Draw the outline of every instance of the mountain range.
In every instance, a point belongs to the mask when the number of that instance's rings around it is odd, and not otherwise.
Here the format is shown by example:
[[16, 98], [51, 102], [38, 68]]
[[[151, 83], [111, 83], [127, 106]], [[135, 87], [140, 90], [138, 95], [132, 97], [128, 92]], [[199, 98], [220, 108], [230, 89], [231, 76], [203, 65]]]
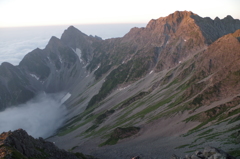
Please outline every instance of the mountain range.
[[222, 19], [203, 18], [189, 11], [177, 11], [165, 17], [151, 20], [145, 28], [133, 28], [123, 37], [104, 40], [96, 36], [88, 36], [72, 26], [66, 29], [60, 39], [52, 37], [44, 49], [36, 49], [26, 55], [17, 67], [5, 62], [0, 65], [0, 108], [3, 112], [7, 108], [26, 102], [34, 97], [40, 92], [52, 93], [63, 92], [70, 95], [65, 104], [69, 108], [68, 120], [56, 134], [47, 140], [55, 142], [57, 146], [64, 149], [89, 154], [101, 158], [129, 158], [137, 155], [143, 158], [169, 158], [174, 153], [185, 154], [206, 146], [214, 146], [224, 149], [234, 156], [240, 156], [239, 146], [240, 140], [240, 27], [240, 20], [228, 16]]

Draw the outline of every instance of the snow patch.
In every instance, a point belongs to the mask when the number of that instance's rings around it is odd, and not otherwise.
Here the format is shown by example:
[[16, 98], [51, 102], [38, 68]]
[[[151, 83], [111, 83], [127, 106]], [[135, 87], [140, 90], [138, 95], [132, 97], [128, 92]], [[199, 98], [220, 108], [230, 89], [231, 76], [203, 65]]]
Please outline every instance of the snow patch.
[[122, 64], [124, 64], [131, 60], [133, 56], [133, 55], [128, 59], [124, 59], [126, 60], [122, 61]]
[[97, 68], [92, 72], [94, 72], [99, 69], [99, 68], [101, 65], [100, 63]]
[[70, 95], [72, 94], [68, 93], [61, 99], [61, 104], [62, 104], [72, 96]]
[[34, 74], [30, 74], [32, 77], [38, 80], [39, 80], [39, 77]]
[[120, 91], [124, 90], [132, 85], [128, 85], [128, 86], [121, 88], [117, 89]]
[[86, 68], [89, 63], [88, 63], [84, 66], [82, 67], [85, 68]]
[[153, 70], [148, 74], [152, 74], [154, 71]]
[[75, 49], [77, 50], [72, 49], [77, 55], [79, 58], [80, 62], [84, 61], [81, 59], [82, 53], [81, 49], [77, 48]]
[[52, 64], [52, 61], [49, 56], [47, 58], [50, 64]]
[[188, 40], [184, 39], [185, 42]]
[[181, 62], [183, 61], [179, 61], [179, 64], [183, 63]]
[[59, 56], [58, 56], [61, 63], [63, 63], [62, 58]]

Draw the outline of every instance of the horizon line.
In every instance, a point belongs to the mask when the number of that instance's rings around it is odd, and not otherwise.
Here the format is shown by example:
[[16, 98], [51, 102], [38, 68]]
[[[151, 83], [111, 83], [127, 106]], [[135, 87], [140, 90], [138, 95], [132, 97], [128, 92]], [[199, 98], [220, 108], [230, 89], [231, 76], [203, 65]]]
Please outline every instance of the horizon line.
[[27, 25], [11, 26], [0, 26], [0, 29], [13, 28], [20, 28], [35, 27], [47, 27], [62, 26], [70, 26], [85, 25], [112, 25], [116, 24], [114, 25], [121, 24], [148, 24], [149, 20], [148, 22], [119, 22], [109, 23], [111, 22], [107, 23], [84, 23], [68, 24], [57, 24], [41, 25]]

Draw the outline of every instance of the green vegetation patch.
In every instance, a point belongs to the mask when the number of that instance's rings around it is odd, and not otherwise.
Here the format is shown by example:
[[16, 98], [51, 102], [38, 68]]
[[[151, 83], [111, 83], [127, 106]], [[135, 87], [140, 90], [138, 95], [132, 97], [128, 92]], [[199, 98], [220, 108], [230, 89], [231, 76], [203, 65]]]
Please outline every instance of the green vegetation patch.
[[[196, 130], [202, 127], [210, 122], [215, 120], [219, 122], [224, 120], [227, 118], [237, 114], [240, 113], [240, 108], [233, 110], [229, 111], [231, 108], [237, 106], [240, 102], [240, 97], [238, 96], [236, 97], [230, 101], [224, 104], [222, 104], [206, 111], [199, 113], [188, 118], [184, 120], [185, 122], [194, 121], [198, 121], [202, 122], [202, 123], [198, 125], [198, 126], [191, 130], [191, 131]], [[238, 118], [236, 118], [231, 120], [232, 122]]]
[[90, 155], [84, 155], [83, 153], [77, 152], [75, 153], [74, 153], [76, 157], [78, 157], [80, 159], [94, 159], [94, 157]]
[[15, 159], [19, 159], [19, 158], [23, 159], [27, 159], [27, 157], [26, 157], [21, 153], [17, 150], [11, 147], [3, 145], [0, 146], [1, 155], [5, 155], [4, 158], [5, 159], [5, 158], [8, 159], [8, 158]]
[[104, 122], [104, 120], [109, 116], [111, 115], [116, 111], [112, 109], [113, 110], [108, 110], [102, 114], [98, 116], [97, 117], [95, 121], [96, 124], [102, 124], [100, 123]]
[[103, 143], [98, 146], [111, 145], [113, 145], [117, 143], [118, 141], [118, 140], [130, 137], [136, 134], [140, 131], [140, 128], [138, 127], [133, 127], [121, 128], [119, 127], [115, 129], [114, 130], [109, 139]]
[[237, 116], [231, 119], [228, 123], [229, 124], [236, 122], [240, 120], [240, 115]]
[[151, 60], [148, 58], [136, 58], [138, 59], [131, 60], [126, 63], [121, 65], [112, 71], [111, 72], [106, 78], [106, 79], [99, 91], [98, 94], [94, 95], [90, 101], [89, 102], [87, 108], [88, 109], [93, 106], [97, 103], [103, 100], [111, 91], [117, 87], [117, 85], [127, 82], [133, 81], [143, 76], [147, 73], [148, 69], [150, 66]]
[[85, 133], [90, 132], [94, 130], [98, 127], [100, 126], [95, 124], [93, 125], [86, 130]]
[[[59, 130], [58, 134], [59, 136], [63, 136], [71, 132], [88, 123], [94, 120], [99, 115], [90, 114], [93, 110], [95, 108], [90, 108], [92, 109], [85, 110], [84, 112], [68, 121], [68, 124], [67, 124]], [[86, 117], [85, 121], [83, 121], [79, 124], [75, 124], [81, 121], [84, 117]]]
[[227, 153], [235, 157], [239, 157], [240, 155], [240, 149], [235, 149], [231, 150]]
[[[108, 110], [100, 115], [96, 117], [96, 118], [93, 125], [86, 130], [85, 133], [91, 132], [97, 128], [98, 128], [101, 123], [105, 121], [103, 120], [106, 120], [107, 117], [111, 115], [116, 111], [112, 109], [113, 110]], [[92, 118], [92, 116], [94, 115], [90, 114]], [[89, 116], [88, 118], [90, 118]], [[87, 120], [87, 117], [86, 118]]]
[[175, 148], [175, 149], [179, 149], [184, 148], [189, 146], [189, 144], [183, 144], [185, 145], [181, 145]]
[[130, 105], [134, 102], [139, 99], [141, 99], [145, 96], [149, 94], [151, 92], [142, 92], [138, 93], [138, 94], [133, 96], [126, 100], [121, 104], [119, 108], [121, 109]]
[[215, 129], [209, 129], [197, 135], [200, 136], [206, 135], [210, 133]]
[[85, 98], [82, 98], [77, 101], [72, 105], [75, 106], [76, 106], [80, 104], [85, 101], [85, 99], [88, 97], [83, 97]]

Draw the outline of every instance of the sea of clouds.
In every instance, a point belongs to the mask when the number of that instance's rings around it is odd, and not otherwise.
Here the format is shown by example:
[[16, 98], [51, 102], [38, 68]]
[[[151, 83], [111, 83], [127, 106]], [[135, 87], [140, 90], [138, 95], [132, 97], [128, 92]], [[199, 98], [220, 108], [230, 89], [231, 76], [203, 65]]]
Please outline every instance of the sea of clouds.
[[[60, 38], [65, 29], [66, 29], [70, 26], [65, 25], [61, 26], [53, 26], [31, 27], [9, 28], [0, 28], [0, 64], [3, 62], [8, 62], [14, 65], [18, 65], [25, 55], [33, 50], [37, 48], [44, 49], [51, 37], [54, 36]], [[125, 35], [133, 27], [142, 27], [146, 24], [138, 23], [140, 24], [106, 24], [84, 25], [75, 25], [79, 30], [88, 35], [98, 36], [104, 39], [116, 37], [121, 37]]]
[[30, 136], [31, 135], [36, 138], [38, 137], [42, 137], [46, 138], [54, 134], [63, 124], [66, 118], [67, 110], [65, 106], [61, 104], [61, 100], [64, 95], [63, 93], [53, 94], [49, 94], [41, 93], [33, 99], [24, 104], [19, 105], [8, 108], [4, 111], [0, 112], [0, 132], [8, 132], [9, 130], [13, 131], [20, 128], [26, 130]]
[[37, 48], [44, 49], [52, 35], [60, 37], [61, 33], [63, 30], [58, 29], [54, 30], [53, 28], [45, 27], [23, 27], [21, 28], [0, 28], [0, 64], [3, 62], [8, 62], [14, 65], [18, 65], [19, 63], [23, 58], [26, 54]]

